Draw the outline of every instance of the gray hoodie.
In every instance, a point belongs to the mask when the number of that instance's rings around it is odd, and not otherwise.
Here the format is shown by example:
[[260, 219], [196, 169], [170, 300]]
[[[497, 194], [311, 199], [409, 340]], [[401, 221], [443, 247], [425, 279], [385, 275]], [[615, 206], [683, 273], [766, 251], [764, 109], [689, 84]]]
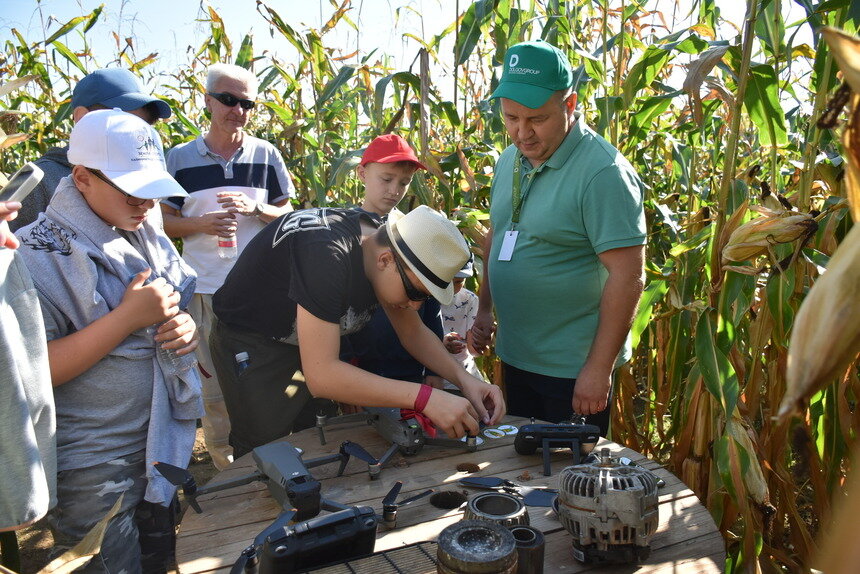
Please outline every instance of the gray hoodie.
[[[193, 367], [178, 377], [155, 349], [151, 329], [141, 329], [128, 337], [90, 369], [54, 390], [57, 413], [58, 470], [81, 468], [110, 461], [146, 448], [148, 485], [146, 501], [167, 504], [175, 489], [152, 470], [152, 462], [159, 461], [185, 467], [189, 460], [195, 436], [196, 419], [203, 414], [198, 371]], [[145, 257], [112, 227], [94, 213], [76, 187], [70, 176], [61, 181], [47, 210], [36, 222], [18, 231], [22, 246], [18, 250], [31, 271], [39, 295], [48, 341], [73, 334], [119, 306], [132, 276], [150, 267], [154, 276], [164, 277], [181, 295], [180, 308], [185, 308], [194, 294], [195, 274], [181, 259], [170, 241], [163, 233], [159, 208], [150, 210], [148, 219], [139, 231], [132, 233]], [[193, 362], [193, 354], [183, 359]]]

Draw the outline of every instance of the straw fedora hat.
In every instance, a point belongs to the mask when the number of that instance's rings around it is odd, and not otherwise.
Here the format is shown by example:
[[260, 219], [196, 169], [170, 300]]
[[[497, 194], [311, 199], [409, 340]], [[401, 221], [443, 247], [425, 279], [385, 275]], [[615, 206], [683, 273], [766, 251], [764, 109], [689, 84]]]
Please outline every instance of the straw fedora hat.
[[389, 214], [386, 225], [387, 234], [396, 252], [409, 267], [433, 297], [443, 305], [449, 304], [453, 298], [452, 279], [468, 259], [470, 254], [467, 244], [455, 224], [439, 213], [422, 204], [407, 214], [395, 210]]

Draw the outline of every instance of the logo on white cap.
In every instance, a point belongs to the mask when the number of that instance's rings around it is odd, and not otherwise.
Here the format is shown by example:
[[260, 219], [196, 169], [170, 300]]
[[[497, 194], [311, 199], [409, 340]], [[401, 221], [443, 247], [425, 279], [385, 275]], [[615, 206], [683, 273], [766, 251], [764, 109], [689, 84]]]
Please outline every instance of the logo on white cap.
[[136, 133], [136, 138], [140, 145], [138, 145], [136, 149], [138, 158], [131, 158], [131, 161], [148, 161], [153, 160], [161, 162], [162, 158], [160, 150], [158, 145], [152, 137], [151, 131], [147, 130], [141, 130]]

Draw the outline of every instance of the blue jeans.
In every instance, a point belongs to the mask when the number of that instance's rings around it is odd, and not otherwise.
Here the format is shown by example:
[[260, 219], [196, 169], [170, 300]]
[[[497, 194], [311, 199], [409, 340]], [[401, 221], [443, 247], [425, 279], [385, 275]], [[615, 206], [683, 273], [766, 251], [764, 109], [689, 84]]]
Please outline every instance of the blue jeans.
[[57, 482], [58, 505], [47, 514], [47, 520], [54, 537], [55, 546], [52, 557], [56, 557], [78, 543], [107, 513], [121, 494], [125, 495], [119, 511], [110, 522], [104, 536], [100, 553], [76, 572], [107, 574], [148, 574], [163, 573], [172, 568], [175, 561], [175, 527], [179, 502], [175, 497], [169, 508], [143, 501], [147, 483], [145, 476], [145, 451], [139, 451], [106, 463], [80, 469], [65, 470], [58, 473]]

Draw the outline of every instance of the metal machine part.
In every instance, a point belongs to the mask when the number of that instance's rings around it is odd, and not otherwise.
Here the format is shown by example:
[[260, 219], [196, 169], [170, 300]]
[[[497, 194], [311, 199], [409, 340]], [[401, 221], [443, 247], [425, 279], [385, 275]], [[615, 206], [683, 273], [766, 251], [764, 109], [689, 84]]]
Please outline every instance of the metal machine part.
[[543, 574], [544, 569], [545, 537], [541, 531], [532, 526], [526, 525], [517, 525], [509, 528], [515, 539], [517, 548], [518, 558], [517, 574]]
[[521, 499], [511, 494], [497, 492], [477, 494], [470, 499], [464, 513], [464, 520], [485, 520], [497, 523], [505, 527], [517, 525], [528, 525], [530, 521], [527, 508]]
[[515, 538], [509, 530], [496, 523], [482, 520], [462, 520], [445, 528], [438, 537], [437, 556], [437, 574], [462, 574], [475, 573], [498, 574], [515, 574], [517, 567], [517, 552]]
[[602, 449], [594, 462], [567, 467], [559, 474], [558, 517], [565, 528], [573, 537], [573, 554], [576, 559], [584, 563], [614, 562], [619, 563], [634, 563], [646, 558], [650, 553], [649, 542], [658, 525], [657, 476], [642, 467], [624, 465], [616, 458], [611, 456], [609, 449]]

